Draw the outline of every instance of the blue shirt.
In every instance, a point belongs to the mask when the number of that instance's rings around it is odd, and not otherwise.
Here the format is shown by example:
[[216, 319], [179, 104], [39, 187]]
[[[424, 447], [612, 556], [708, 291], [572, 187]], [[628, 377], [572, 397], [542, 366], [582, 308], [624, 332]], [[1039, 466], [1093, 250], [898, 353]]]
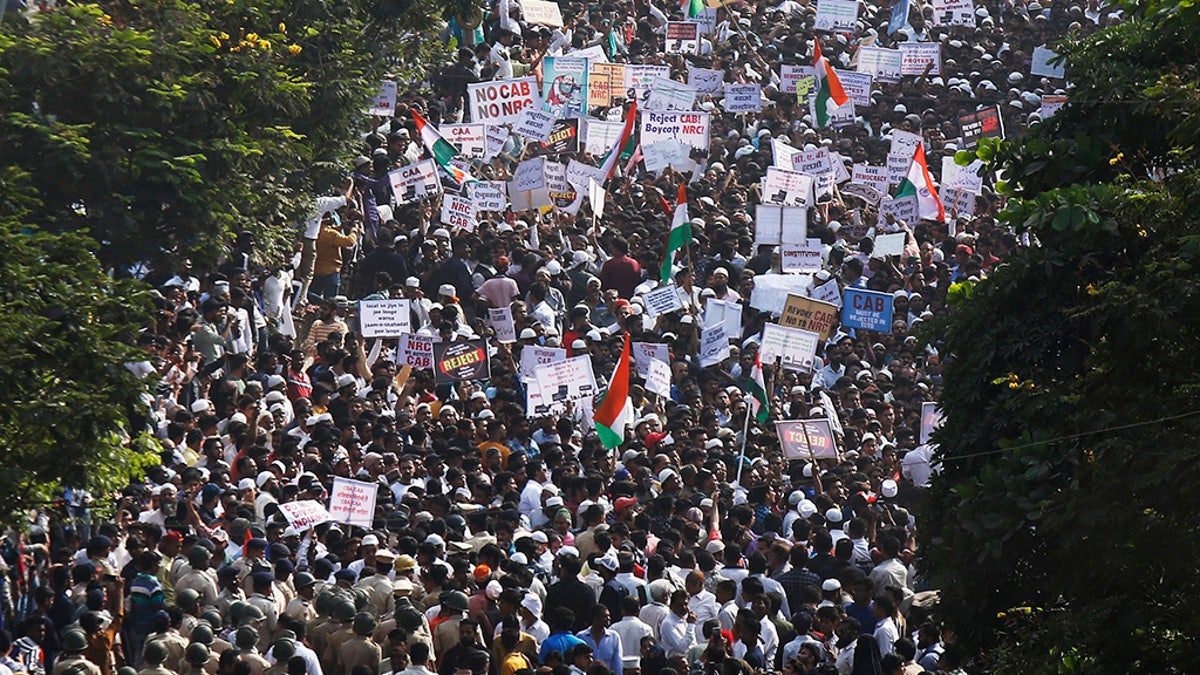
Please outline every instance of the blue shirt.
[[623, 650], [619, 634], [611, 629], [607, 629], [598, 644], [595, 640], [591, 629], [577, 633], [577, 637], [593, 648], [593, 660], [603, 663], [615, 675], [623, 675]]
[[556, 651], [563, 655], [564, 661], [568, 661], [567, 655], [569, 650], [580, 644], [584, 644], [583, 640], [568, 632], [554, 633], [543, 642], [539, 654], [539, 661], [544, 663], [549, 654]]

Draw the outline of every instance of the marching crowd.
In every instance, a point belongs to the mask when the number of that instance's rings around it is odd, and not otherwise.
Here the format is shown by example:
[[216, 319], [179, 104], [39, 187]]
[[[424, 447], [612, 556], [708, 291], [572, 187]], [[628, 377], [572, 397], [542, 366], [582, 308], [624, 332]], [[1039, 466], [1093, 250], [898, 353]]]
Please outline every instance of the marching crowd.
[[[778, 320], [782, 307], [756, 302], [756, 281], [780, 272], [780, 247], [755, 237], [759, 184], [782, 142], [802, 150], [829, 149], [838, 162], [884, 165], [896, 130], [919, 134], [935, 178], [942, 158], [961, 149], [958, 117], [997, 104], [1009, 137], [1040, 121], [1042, 95], [1060, 94], [1066, 83], [1029, 74], [1034, 47], [1120, 20], [1120, 12], [1097, 1], [983, 0], [972, 5], [974, 27], [934, 21], [934, 6], [915, 2], [899, 27], [890, 8], [861, 2], [856, 30], [813, 32], [817, 1], [716, 3], [695, 55], [664, 52], [665, 23], [691, 18], [691, 2], [561, 2], [562, 28], [525, 22], [518, 3], [502, 2], [451, 22], [443, 37], [460, 45], [455, 63], [401, 96], [394, 116], [365, 128], [362, 153], [340, 192], [319, 198], [288, 259], [271, 259], [247, 233], [210, 268], [185, 260], [149, 274], [158, 315], [139, 342], [146, 360], [127, 365], [154, 383], [156, 399], [142, 421], [163, 443], [161, 462], [117, 496], [68, 491], [64, 511], [9, 528], [0, 544], [0, 674], [417, 675], [630, 675], [960, 672], [970, 660], [937, 623], [937, 595], [914, 562], [921, 528], [914, 507], [938, 466], [922, 431], [922, 404], [939, 399], [943, 353], [927, 323], [944, 315], [950, 286], [983, 278], [1022, 242], [993, 218], [1002, 204], [988, 176], [969, 213], [947, 208], [942, 219], [878, 217], [878, 204], [840, 193], [808, 210], [807, 237], [821, 240], [821, 267], [807, 284], [883, 291], [893, 303], [889, 333], [834, 327], [807, 369], [763, 363], [767, 404], [761, 418], [754, 397], [763, 327]], [[761, 83], [762, 112], [730, 114], [709, 94], [696, 103], [712, 115], [710, 145], [691, 171], [649, 171], [624, 157], [609, 182], [603, 217], [548, 208], [482, 214], [470, 228], [445, 227], [434, 198], [405, 203], [394, 194], [387, 172], [432, 154], [411, 113], [438, 125], [469, 121], [468, 84], [538, 73], [542, 58], [598, 45], [615, 62], [664, 65], [685, 82], [688, 67], [722, 69], [727, 83]], [[832, 64], [848, 70], [860, 46], [938, 41], [942, 65], [896, 84], [877, 83], [848, 125], [822, 127], [808, 106], [780, 88], [780, 64], [813, 64], [814, 37]], [[487, 377], [455, 382], [403, 361], [403, 338], [363, 338], [356, 300], [408, 299], [413, 335], [444, 342], [485, 340]], [[524, 351], [536, 346], [590, 356], [597, 395], [531, 411]], [[369, 527], [330, 520], [297, 526], [289, 503], [329, 503], [335, 478], [368, 482], [377, 493]], [[836, 431], [837, 457], [784, 456], [773, 422], [824, 417]], [[699, 347], [712, 299], [734, 304], [742, 313], [725, 360], [702, 368]], [[497, 156], [469, 167], [482, 178], [508, 180], [518, 161], [543, 151], [510, 134]], [[626, 355], [630, 343], [666, 346], [669, 386], [655, 388]], [[618, 388], [629, 400], [616, 445], [596, 431], [600, 400]], [[680, 251], [666, 249], [680, 183], [685, 183], [690, 240]], [[648, 312], [647, 294], [673, 283], [682, 307], [664, 314]], [[903, 232], [902, 254], [873, 256], [874, 238]], [[618, 121], [637, 107], [619, 97], [590, 117]], [[513, 339], [501, 341], [487, 310], [510, 309]], [[581, 150], [571, 158], [601, 164]]]

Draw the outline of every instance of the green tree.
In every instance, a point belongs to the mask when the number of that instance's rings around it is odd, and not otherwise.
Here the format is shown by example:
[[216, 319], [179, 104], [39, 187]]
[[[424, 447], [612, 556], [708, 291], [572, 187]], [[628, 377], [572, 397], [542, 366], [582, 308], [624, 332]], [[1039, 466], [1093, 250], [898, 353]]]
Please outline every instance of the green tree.
[[1129, 3], [1130, 19], [1087, 39], [1067, 39], [1059, 46], [1075, 88], [1063, 113], [1018, 142], [984, 145], [977, 154], [1008, 175], [1006, 221], [1040, 241], [999, 268], [985, 282], [951, 289], [952, 314], [938, 329], [944, 334], [946, 423], [935, 435], [945, 467], [922, 506], [922, 565], [942, 594], [941, 612], [962, 644], [982, 652], [985, 665], [999, 672], [1188, 672], [1200, 664], [1200, 618], [1192, 604], [1199, 593], [1200, 523], [1193, 508], [1200, 496], [1200, 444], [1200, 216], [1200, 91], [1196, 88], [1200, 35], [1200, 14], [1188, 3]]

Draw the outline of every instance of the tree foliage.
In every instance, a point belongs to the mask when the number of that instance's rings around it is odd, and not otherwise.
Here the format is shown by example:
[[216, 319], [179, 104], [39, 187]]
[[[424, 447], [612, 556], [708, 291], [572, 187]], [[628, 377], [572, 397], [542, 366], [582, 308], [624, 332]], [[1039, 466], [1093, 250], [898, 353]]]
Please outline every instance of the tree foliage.
[[1199, 592], [1200, 525], [1193, 508], [1200, 495], [1200, 380], [1200, 188], [1197, 57], [1200, 53], [1200, 14], [1179, 4], [1128, 4], [1131, 19], [1085, 40], [1068, 40], [1059, 46], [1076, 87], [1062, 113], [1021, 141], [985, 145], [977, 155], [1006, 173], [1010, 205], [1002, 218], [1040, 241], [957, 298], [944, 330], [946, 423], [935, 435], [945, 467], [924, 504], [923, 565], [942, 594], [942, 613], [961, 642], [984, 651], [986, 664], [1000, 672], [1187, 672], [1200, 663], [1200, 620], [1191, 603]]

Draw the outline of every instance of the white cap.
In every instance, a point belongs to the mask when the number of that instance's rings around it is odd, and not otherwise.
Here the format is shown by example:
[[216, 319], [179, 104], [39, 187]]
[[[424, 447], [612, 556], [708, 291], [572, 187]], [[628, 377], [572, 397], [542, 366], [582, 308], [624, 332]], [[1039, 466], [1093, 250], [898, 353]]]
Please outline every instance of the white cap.
[[823, 581], [822, 586], [822, 590], [828, 592], [833, 592], [841, 590], [842, 586], [839, 580], [835, 578], [831, 578]]
[[380, 542], [377, 536], [373, 534], [369, 534], [364, 536], [361, 543], [362, 546], [379, 546]]
[[445, 542], [443, 538], [439, 535], [435, 534], [429, 534], [423, 542], [437, 546], [445, 546]]
[[840, 523], [843, 519], [843, 515], [840, 509], [836, 507], [832, 507], [825, 512], [825, 519], [831, 523]]
[[527, 593], [521, 602], [521, 606], [536, 616], [540, 616], [542, 612], [542, 600], [535, 594], [531, 593]]
[[817, 513], [817, 507], [813, 502], [807, 499], [803, 499], [796, 506], [797, 511], [801, 517], [806, 519]]
[[898, 492], [898, 487], [896, 482], [891, 479], [887, 479], [882, 482], [881, 489], [881, 493], [884, 498], [894, 498]]

